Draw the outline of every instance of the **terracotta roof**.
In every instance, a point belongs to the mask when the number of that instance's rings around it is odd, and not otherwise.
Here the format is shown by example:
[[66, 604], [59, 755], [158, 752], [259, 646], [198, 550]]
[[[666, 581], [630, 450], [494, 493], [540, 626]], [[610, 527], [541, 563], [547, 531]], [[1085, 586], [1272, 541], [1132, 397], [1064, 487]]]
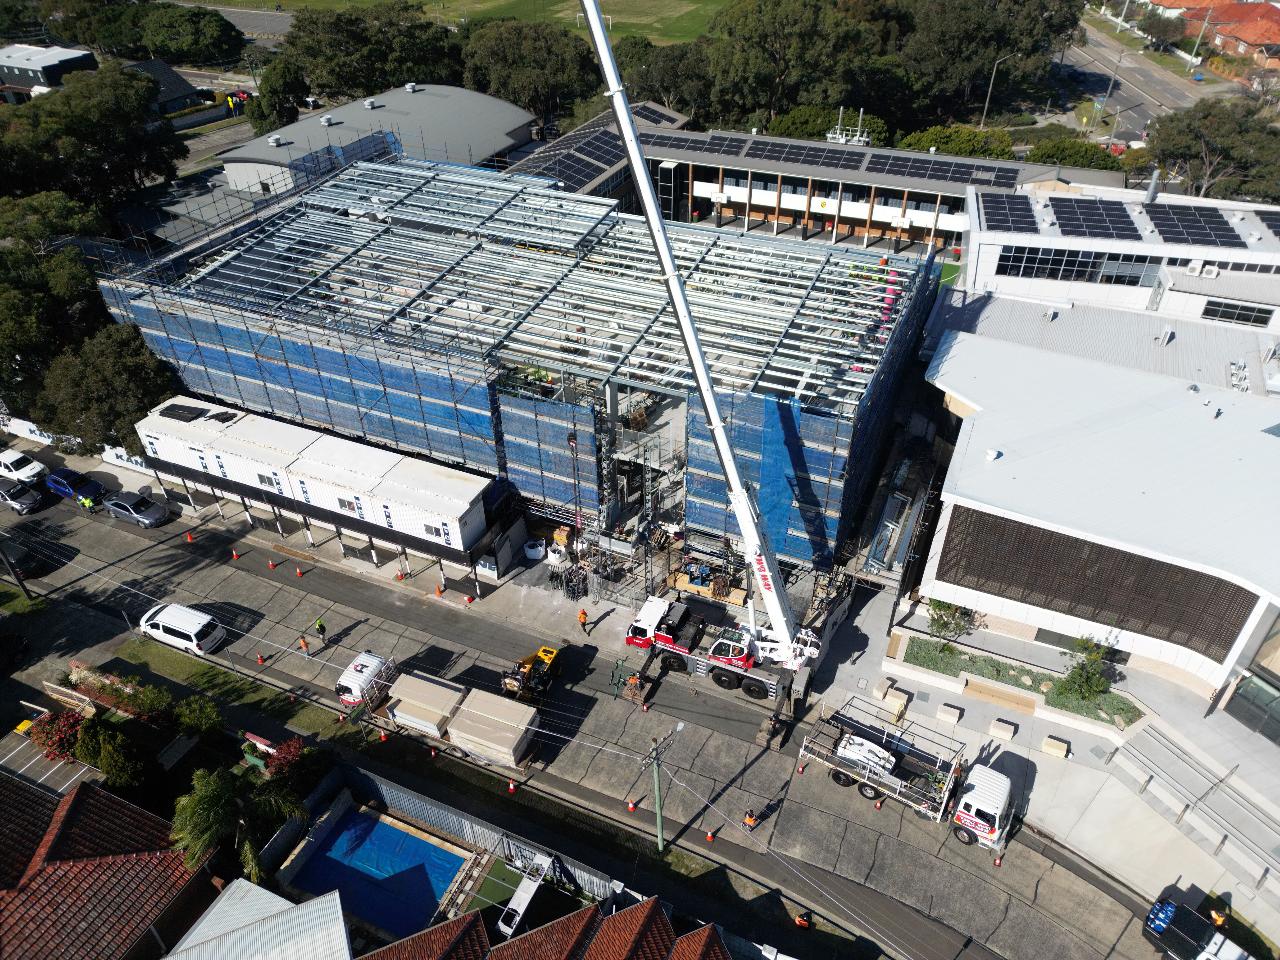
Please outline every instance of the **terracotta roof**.
[[583, 960], [666, 960], [675, 940], [674, 930], [655, 896], [642, 902], [605, 918], [584, 955]]
[[1209, 22], [1217, 34], [1244, 42], [1253, 46], [1280, 43], [1280, 10], [1271, 3], [1259, 2], [1229, 2], [1210, 7], [1202, 6], [1183, 11], [1182, 18], [1197, 24], [1203, 24], [1207, 12]]
[[432, 927], [366, 955], [362, 960], [484, 960], [489, 951], [488, 937], [478, 912], [468, 914]]
[[716, 927], [709, 924], [677, 939], [668, 960], [732, 960]]
[[0, 818], [0, 891], [15, 887], [26, 871], [59, 805], [59, 796], [33, 787], [5, 774], [0, 774], [0, 810], [5, 811]]
[[601, 916], [598, 906], [592, 905], [574, 913], [523, 934], [505, 943], [493, 948], [487, 960], [572, 960], [582, 952], [582, 948], [591, 940], [601, 924]]
[[[9, 827], [0, 832], [0, 862], [11, 873], [19, 858], [27, 857], [19, 882], [0, 892], [0, 958], [109, 960], [126, 953], [195, 875], [183, 866], [183, 854], [170, 849], [169, 824], [90, 783], [82, 783], [60, 800], [42, 826], [35, 826], [36, 845], [24, 839], [9, 847]], [[47, 798], [39, 789], [0, 775], [0, 792], [8, 817], [30, 805], [38, 811], [48, 811]]]

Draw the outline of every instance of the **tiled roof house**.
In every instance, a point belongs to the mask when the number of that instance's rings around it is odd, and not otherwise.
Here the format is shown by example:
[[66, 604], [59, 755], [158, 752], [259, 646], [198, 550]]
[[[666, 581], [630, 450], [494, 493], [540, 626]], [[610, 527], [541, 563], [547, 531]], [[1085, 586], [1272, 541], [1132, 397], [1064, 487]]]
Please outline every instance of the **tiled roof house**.
[[182, 854], [171, 849], [170, 824], [86, 781], [61, 798], [0, 773], [0, 929], [0, 960], [140, 960], [160, 956], [206, 903], [211, 890], [203, 868], [193, 872], [184, 867]]

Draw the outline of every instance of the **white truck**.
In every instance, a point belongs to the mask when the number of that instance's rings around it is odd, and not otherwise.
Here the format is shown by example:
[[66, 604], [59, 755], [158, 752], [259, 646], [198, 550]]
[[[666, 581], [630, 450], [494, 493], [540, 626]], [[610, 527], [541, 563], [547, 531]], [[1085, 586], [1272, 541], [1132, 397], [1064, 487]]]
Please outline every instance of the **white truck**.
[[857, 786], [861, 795], [875, 802], [887, 797], [912, 808], [926, 818], [938, 823], [950, 815], [952, 832], [960, 842], [1003, 852], [1012, 818], [1010, 778], [984, 764], [966, 765], [963, 758], [964, 743], [914, 724], [898, 725], [895, 717], [875, 703], [856, 696], [834, 711], [822, 706], [801, 747], [798, 770], [802, 773], [809, 759], [829, 768], [832, 781], [843, 787]]

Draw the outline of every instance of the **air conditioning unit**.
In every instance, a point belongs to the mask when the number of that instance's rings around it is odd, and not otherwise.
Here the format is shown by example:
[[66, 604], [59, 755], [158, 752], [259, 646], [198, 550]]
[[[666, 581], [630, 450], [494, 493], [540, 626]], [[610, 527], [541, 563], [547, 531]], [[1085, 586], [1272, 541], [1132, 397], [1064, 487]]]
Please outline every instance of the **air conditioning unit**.
[[267, 138], [270, 146], [275, 147], [280, 147], [282, 143], [282, 139], [279, 135], [273, 134]]
[[414, 93], [416, 90], [416, 83], [412, 82], [409, 82], [404, 85], [405, 92], [410, 93]]
[[1209, 264], [1204, 266], [1201, 272], [1201, 276], [1207, 279], [1215, 279], [1219, 274], [1219, 267], [1213, 264]]
[[325, 114], [320, 117], [320, 124], [327, 127], [333, 125], [333, 119], [331, 114]]
[[1195, 277], [1200, 276], [1203, 266], [1203, 261], [1196, 260], [1189, 263], [1185, 269], [1186, 275]]
[[371, 110], [376, 106], [376, 101], [372, 98], [368, 98], [363, 101], [363, 108]]

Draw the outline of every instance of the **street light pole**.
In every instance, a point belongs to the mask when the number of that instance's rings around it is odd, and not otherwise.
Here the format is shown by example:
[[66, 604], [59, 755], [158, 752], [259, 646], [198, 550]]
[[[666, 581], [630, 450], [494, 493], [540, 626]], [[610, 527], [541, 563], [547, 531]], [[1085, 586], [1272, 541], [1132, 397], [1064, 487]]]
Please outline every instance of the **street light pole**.
[[979, 128], [981, 130], [985, 129], [985, 123], [997, 70], [1000, 63], [1014, 56], [1014, 54], [1009, 54], [996, 60], [993, 66], [985, 101]]
[[1214, 9], [1211, 7], [1207, 9], [1204, 20], [1191, 53], [1192, 62], [1188, 66], [1187, 72], [1191, 72], [1195, 66], [1195, 60], [1201, 42], [1208, 25], [1209, 19]]
[[1109, 102], [1117, 77], [1118, 71], [1122, 63], [1126, 49], [1121, 49], [1114, 66], [1108, 86], [1107, 90], [1102, 102], [1102, 108], [1097, 112], [1100, 121], [1105, 114], [1106, 106]]
[[652, 739], [651, 751], [642, 761], [642, 768], [651, 767], [653, 772], [657, 849], [659, 856], [665, 852], [665, 845], [662, 803], [661, 780], [660, 776], [662, 755], [670, 745], [674, 738], [684, 728], [684, 721], [679, 721], [675, 729], [660, 741], [656, 737]]

